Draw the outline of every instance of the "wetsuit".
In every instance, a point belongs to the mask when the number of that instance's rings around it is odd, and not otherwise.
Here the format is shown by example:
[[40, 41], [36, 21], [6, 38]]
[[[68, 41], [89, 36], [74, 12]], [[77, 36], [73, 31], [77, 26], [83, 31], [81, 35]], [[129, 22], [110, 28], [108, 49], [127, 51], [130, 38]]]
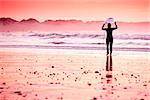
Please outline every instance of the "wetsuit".
[[106, 42], [107, 48], [107, 54], [109, 54], [109, 43], [110, 45], [110, 53], [112, 53], [112, 48], [113, 42], [113, 38], [112, 34], [113, 30], [117, 29], [117, 26], [115, 22], [116, 27], [114, 28], [104, 28], [105, 23], [104, 25], [103, 23], [102, 30], [106, 30], [107, 34]]

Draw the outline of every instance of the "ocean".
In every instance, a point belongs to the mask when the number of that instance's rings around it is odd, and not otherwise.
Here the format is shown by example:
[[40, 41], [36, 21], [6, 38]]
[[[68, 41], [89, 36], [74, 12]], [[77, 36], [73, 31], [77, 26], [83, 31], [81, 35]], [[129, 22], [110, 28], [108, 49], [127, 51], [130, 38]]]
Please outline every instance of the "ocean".
[[[89, 33], [71, 32], [16, 32], [18, 33], [12, 32], [0, 32], [0, 47], [3, 48], [28, 48], [53, 49], [53, 48], [58, 49], [72, 49], [95, 50], [105, 50], [106, 48], [105, 40], [106, 36], [105, 32], [101, 33]], [[114, 40], [113, 45], [113, 50], [116, 51], [133, 51], [146, 52], [150, 52], [150, 34], [114, 34], [113, 36]]]

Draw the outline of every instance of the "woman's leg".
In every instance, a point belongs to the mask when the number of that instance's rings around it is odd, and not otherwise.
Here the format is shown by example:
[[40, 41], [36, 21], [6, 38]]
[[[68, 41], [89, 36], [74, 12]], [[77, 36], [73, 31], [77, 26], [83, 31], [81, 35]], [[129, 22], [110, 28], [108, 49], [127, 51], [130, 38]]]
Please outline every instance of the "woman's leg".
[[110, 43], [108, 41], [107, 46], [107, 54], [109, 54], [109, 45]]
[[112, 54], [112, 48], [113, 42], [110, 42], [110, 54]]
[[109, 54], [109, 43], [110, 45], [109, 40], [107, 37], [106, 41], [107, 49], [107, 54]]

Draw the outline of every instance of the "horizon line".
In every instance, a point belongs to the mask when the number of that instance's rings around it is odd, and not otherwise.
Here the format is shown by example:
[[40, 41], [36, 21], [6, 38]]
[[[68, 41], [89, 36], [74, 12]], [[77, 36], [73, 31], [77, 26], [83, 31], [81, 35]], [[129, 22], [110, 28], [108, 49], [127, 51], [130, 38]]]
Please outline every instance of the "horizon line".
[[[31, 18], [24, 18], [20, 20], [10, 17], [0, 17], [0, 19], [3, 18], [9, 18], [15, 20], [19, 22], [23, 20], [25, 20], [34, 19], [41, 23], [49, 20], [55, 21], [62, 20], [67, 21], [72, 20], [86, 22], [84, 23], [89, 22], [95, 22], [93, 21], [97, 22], [95, 21], [100, 22], [105, 22], [102, 20], [84, 20], [71, 18], [69, 19], [60, 19], [62, 18], [56, 19], [46, 19], [42, 21], [39, 21], [38, 19], [30, 17]], [[115, 22], [126, 23], [150, 23], [150, 21], [117, 21]]]

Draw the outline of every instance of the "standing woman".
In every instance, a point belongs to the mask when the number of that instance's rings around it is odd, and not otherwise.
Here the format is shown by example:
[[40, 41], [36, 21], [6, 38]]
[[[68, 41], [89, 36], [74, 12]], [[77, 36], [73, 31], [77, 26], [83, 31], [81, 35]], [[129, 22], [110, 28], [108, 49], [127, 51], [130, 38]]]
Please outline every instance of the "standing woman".
[[109, 23], [107, 24], [107, 28], [104, 28], [105, 24], [106, 23], [103, 24], [102, 29], [102, 30], [106, 30], [107, 34], [106, 42], [107, 48], [107, 56], [109, 53], [109, 44], [110, 46], [110, 54], [112, 54], [112, 48], [113, 42], [113, 38], [112, 34], [113, 30], [117, 29], [118, 27], [115, 21], [115, 28], [111, 28], [111, 23]]

